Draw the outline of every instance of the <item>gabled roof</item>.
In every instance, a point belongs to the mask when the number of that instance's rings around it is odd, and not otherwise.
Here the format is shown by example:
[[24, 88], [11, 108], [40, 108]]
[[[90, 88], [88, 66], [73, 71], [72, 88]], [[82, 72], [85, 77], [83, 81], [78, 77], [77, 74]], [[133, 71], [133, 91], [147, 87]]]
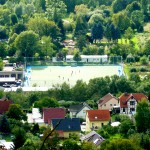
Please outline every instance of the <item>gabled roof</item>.
[[63, 119], [52, 119], [52, 123], [53, 129], [57, 124], [60, 120], [61, 120], [60, 124], [56, 127], [56, 131], [65, 131], [63, 132], [70, 131], [81, 131], [80, 124], [80, 119], [78, 118], [65, 118]]
[[148, 99], [148, 97], [142, 93], [124, 93], [119, 97], [120, 103], [120, 107], [122, 108], [126, 108], [127, 106], [127, 104], [128, 100], [133, 98], [138, 102], [142, 100], [143, 99], [149, 100]]
[[0, 101], [0, 114], [2, 114], [6, 112], [7, 110], [8, 112], [9, 107], [12, 103], [12, 101], [7, 101], [9, 100], [5, 101]]
[[110, 119], [110, 114], [109, 110], [87, 110], [87, 114], [90, 121], [109, 121]]
[[86, 106], [90, 109], [92, 108], [86, 103], [82, 103], [82, 104], [75, 105], [71, 105], [69, 108], [70, 113], [71, 112], [75, 112], [78, 113], [79, 112]]
[[44, 123], [51, 123], [51, 119], [57, 118], [55, 119], [60, 118], [65, 118], [65, 109], [63, 108], [43, 108], [43, 113]]
[[95, 144], [96, 145], [100, 145], [105, 139], [97, 133], [94, 131], [93, 131], [89, 133], [88, 134], [81, 137], [80, 140], [83, 141], [91, 142]]
[[106, 103], [113, 98], [116, 99], [117, 102], [118, 99], [110, 93], [109, 93], [107, 94], [100, 99], [99, 99], [97, 103], [101, 106]]

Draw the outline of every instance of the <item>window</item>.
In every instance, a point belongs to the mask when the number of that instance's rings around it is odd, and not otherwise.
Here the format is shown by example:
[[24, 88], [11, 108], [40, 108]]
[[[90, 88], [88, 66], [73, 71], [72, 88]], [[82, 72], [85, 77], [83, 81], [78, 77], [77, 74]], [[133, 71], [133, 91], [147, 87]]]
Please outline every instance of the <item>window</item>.
[[112, 106], [112, 104], [109, 105]]
[[106, 104], [103, 105], [106, 106]]
[[125, 112], [125, 108], [123, 108], [123, 112]]
[[131, 112], [135, 111], [135, 108], [130, 108], [130, 112]]
[[101, 123], [101, 127], [102, 126], [105, 124]]
[[113, 105], [116, 106], [116, 104]]
[[135, 105], [135, 101], [130, 101], [130, 105]]

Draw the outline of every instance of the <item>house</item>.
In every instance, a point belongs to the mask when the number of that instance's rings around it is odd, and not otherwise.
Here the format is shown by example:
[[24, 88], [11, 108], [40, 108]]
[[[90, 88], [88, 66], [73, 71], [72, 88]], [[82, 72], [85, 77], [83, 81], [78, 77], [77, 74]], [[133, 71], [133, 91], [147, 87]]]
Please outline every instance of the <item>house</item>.
[[86, 113], [86, 131], [97, 130], [97, 129], [102, 127], [103, 125], [107, 125], [109, 122], [111, 118], [110, 117], [110, 111], [108, 110], [87, 110]]
[[[91, 63], [95, 62], [96, 63], [103, 63], [108, 61], [108, 56], [106, 55], [81, 55], [81, 62], [84, 62], [89, 63], [87, 62]], [[73, 55], [66, 55], [66, 62], [75, 62], [73, 58], [75, 56]]]
[[17, 82], [17, 80], [22, 80], [23, 78], [23, 66], [19, 67], [18, 66], [17, 68], [15, 63], [13, 64], [14, 63], [10, 64], [12, 63], [6, 63], [4, 66], [3, 70], [1, 71], [0, 72], [0, 86], [2, 86], [6, 83], [10, 85], [14, 84], [13, 85], [17, 84], [15, 85], [19, 84]]
[[32, 108], [32, 113], [27, 113], [27, 119], [28, 123], [38, 123], [38, 125], [43, 125], [44, 123], [44, 121], [40, 112], [38, 108]]
[[5, 140], [0, 140], [0, 149], [5, 150], [12, 150], [14, 147], [14, 143], [12, 142], [8, 142]]
[[65, 115], [66, 113], [64, 108], [43, 108], [43, 115], [44, 123], [49, 124], [51, 123], [51, 119], [57, 119], [57, 118], [61, 119], [65, 118]]
[[89, 142], [92, 142], [94, 145], [99, 146], [105, 139], [96, 132], [95, 131], [91, 131], [91, 132], [81, 137], [80, 139], [83, 143], [83, 141]]
[[0, 114], [3, 114], [7, 112], [9, 108], [9, 107], [13, 102], [6, 97], [5, 96], [1, 99], [0, 100]]
[[119, 100], [114, 96], [110, 93], [107, 94], [100, 99], [99, 99], [97, 103], [98, 105], [98, 109], [106, 109], [104, 110], [108, 109], [110, 112], [112, 110], [114, 106], [119, 106]]
[[136, 110], [137, 103], [144, 99], [147, 100], [148, 100], [148, 97], [142, 93], [124, 93], [119, 97], [120, 105], [120, 113], [123, 114], [135, 114]]
[[80, 124], [80, 119], [78, 118], [66, 118], [62, 119], [52, 119], [51, 125], [52, 129], [55, 127], [56, 127], [55, 131], [57, 131], [59, 135], [59, 132], [63, 132], [64, 138], [69, 138], [70, 134], [75, 134], [79, 136], [81, 131]]
[[88, 104], [84, 102], [84, 103], [76, 105], [72, 105], [69, 107], [70, 117], [73, 118], [81, 118], [86, 119], [86, 110], [92, 110], [92, 109]]

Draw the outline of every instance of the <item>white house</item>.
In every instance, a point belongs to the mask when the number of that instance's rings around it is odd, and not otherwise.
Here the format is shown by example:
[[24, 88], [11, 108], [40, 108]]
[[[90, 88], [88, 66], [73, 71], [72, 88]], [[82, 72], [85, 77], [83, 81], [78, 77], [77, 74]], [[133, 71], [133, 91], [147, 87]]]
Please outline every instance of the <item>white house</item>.
[[75, 117], [80, 118], [86, 119], [86, 110], [92, 110], [92, 109], [87, 103], [83, 103], [78, 105], [73, 105], [69, 107], [70, 117], [73, 118]]
[[120, 113], [123, 114], [135, 114], [136, 112], [136, 107], [138, 103], [139, 102], [144, 99], [147, 100], [148, 100], [148, 97], [142, 93], [124, 93], [119, 97], [120, 107]]
[[[79, 62], [86, 62], [86, 63], [90, 62], [88, 63], [93, 62], [103, 62], [101, 63], [107, 62], [108, 58], [108, 56], [106, 55], [81, 55], [81, 61]], [[66, 62], [75, 62], [73, 59], [74, 55], [66, 55]]]

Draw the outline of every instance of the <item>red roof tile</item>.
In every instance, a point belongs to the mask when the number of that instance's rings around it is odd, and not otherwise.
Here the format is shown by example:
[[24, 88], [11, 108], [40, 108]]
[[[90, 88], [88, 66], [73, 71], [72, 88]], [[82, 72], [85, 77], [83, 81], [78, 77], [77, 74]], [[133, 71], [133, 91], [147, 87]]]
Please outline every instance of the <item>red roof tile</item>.
[[87, 113], [90, 121], [109, 121], [110, 119], [110, 114], [109, 110], [87, 110]]
[[56, 119], [65, 118], [65, 109], [61, 108], [43, 108], [43, 114], [44, 122], [49, 124], [50, 122], [51, 124], [51, 119]]
[[9, 107], [12, 103], [12, 101], [0, 101], [0, 114], [2, 114], [6, 112], [7, 110], [8, 112]]
[[137, 102], [142, 101], [140, 100], [144, 99], [148, 100], [148, 97], [142, 93], [126, 93], [122, 94], [119, 98], [120, 102], [120, 107], [122, 108], [126, 108], [127, 107], [127, 103], [130, 98], [134, 98]]

